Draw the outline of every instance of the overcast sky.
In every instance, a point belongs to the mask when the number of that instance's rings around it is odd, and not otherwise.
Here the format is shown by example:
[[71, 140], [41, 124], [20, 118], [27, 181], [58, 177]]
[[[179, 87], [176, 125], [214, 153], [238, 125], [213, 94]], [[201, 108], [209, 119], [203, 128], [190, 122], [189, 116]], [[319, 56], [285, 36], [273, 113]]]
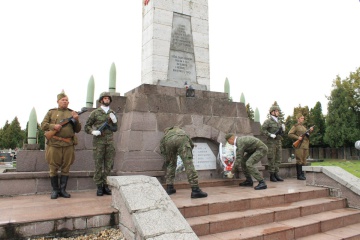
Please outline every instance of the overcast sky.
[[[333, 80], [339, 75], [343, 79], [360, 66], [360, 0], [304, 0], [300, 1], [288, 0], [209, 0], [210, 76], [211, 91], [222, 92], [226, 76], [230, 81], [231, 95], [234, 101], [240, 101], [240, 96], [243, 92], [246, 101], [254, 110], [258, 107], [261, 124], [265, 119], [272, 102], [277, 101], [286, 116], [293, 114], [293, 108], [300, 105], [313, 108], [318, 101], [322, 103], [323, 112], [327, 114], [327, 101], [326, 96], [330, 95]], [[141, 85], [142, 0], [106, 0], [102, 1], [86, 0], [1, 0], [0, 5], [0, 68], [1, 104], [0, 129], [8, 119], [9, 123], [17, 116], [22, 129], [26, 127], [32, 108], [36, 110], [37, 120], [40, 124], [48, 109], [57, 107], [56, 96], [63, 88], [69, 97], [69, 107], [75, 110], [79, 110], [86, 105], [87, 86], [91, 75], [95, 80], [95, 99], [104, 91], [108, 90], [110, 66], [115, 63], [117, 71], [117, 82], [116, 89], [121, 95]]]

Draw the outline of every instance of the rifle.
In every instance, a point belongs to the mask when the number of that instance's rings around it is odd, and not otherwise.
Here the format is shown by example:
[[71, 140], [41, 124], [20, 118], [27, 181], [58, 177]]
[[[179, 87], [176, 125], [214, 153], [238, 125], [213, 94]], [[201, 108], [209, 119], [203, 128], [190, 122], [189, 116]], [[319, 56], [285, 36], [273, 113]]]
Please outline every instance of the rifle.
[[[63, 119], [58, 123], [62, 126], [63, 126], [71, 122], [72, 123], [76, 122], [74, 121], [76, 120], [72, 117], [68, 117], [70, 118]], [[55, 130], [48, 130], [50, 131], [46, 131], [45, 134], [44, 134], [47, 140], [49, 140], [58, 132]], [[80, 110], [82, 111], [77, 112], [78, 115], [80, 115], [88, 110], [88, 109], [84, 107]]]
[[[277, 136], [278, 135], [283, 135], [284, 132], [283, 127], [284, 126], [280, 126], [279, 129], [273, 134]], [[284, 128], [285, 130], [285, 127]]]
[[[108, 117], [108, 118], [97, 130], [101, 132], [101, 133], [107, 128], [111, 128], [111, 126], [109, 124], [110, 121], [112, 121], [110, 117]], [[119, 112], [121, 108], [119, 107], [115, 113], [118, 113]]]
[[315, 127], [315, 125], [314, 125], [308, 129], [305, 133], [301, 135], [302, 139], [300, 141], [299, 139], [294, 142], [293, 145], [294, 148], [298, 148], [300, 147], [305, 136], [309, 134], [311, 128]]

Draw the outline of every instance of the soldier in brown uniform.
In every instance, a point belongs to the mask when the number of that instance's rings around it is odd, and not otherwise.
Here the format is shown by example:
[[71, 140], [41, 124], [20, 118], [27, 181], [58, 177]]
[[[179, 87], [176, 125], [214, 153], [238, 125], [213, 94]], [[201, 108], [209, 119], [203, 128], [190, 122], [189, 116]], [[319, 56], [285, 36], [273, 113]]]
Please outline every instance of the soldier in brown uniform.
[[[297, 120], [297, 124], [296, 124], [292, 127], [288, 133], [289, 137], [295, 140], [302, 140], [302, 141], [301, 145], [297, 148], [295, 150], [296, 163], [297, 177], [298, 180], [306, 180], [306, 176], [305, 178], [304, 173], [302, 170], [302, 166], [306, 165], [307, 164], [307, 160], [306, 160], [309, 155], [309, 136], [310, 134], [308, 134], [303, 137], [302, 136], [307, 130], [305, 126], [303, 126], [304, 119], [305, 119], [303, 115], [299, 112], [296, 116]], [[310, 133], [313, 131], [313, 127], [310, 128]]]
[[[81, 131], [81, 124], [78, 120], [79, 116], [76, 112], [68, 108], [69, 103], [67, 95], [63, 92], [57, 95], [57, 99], [58, 107], [49, 110], [45, 116], [41, 124], [41, 129], [44, 131], [55, 130], [56, 134], [46, 142], [47, 146], [46, 147], [45, 158], [49, 165], [51, 184], [53, 190], [51, 194], [51, 199], [55, 199], [59, 196], [66, 198], [70, 198], [70, 194], [66, 193], [66, 188], [69, 175], [70, 167], [73, 163], [75, 158], [75, 149], [74, 145], [76, 144], [75, 134]], [[71, 117], [71, 121], [65, 125], [59, 125], [60, 121]], [[59, 188], [58, 175], [58, 170], [61, 170], [60, 182], [60, 186]]]

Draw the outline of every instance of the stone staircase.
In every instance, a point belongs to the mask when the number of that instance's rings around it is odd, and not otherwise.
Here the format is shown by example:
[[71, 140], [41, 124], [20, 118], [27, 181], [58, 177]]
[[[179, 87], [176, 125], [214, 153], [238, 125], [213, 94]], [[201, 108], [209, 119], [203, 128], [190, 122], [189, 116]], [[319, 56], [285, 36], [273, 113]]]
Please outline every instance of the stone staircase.
[[[263, 240], [274, 239], [279, 240], [302, 239], [330, 240], [339, 239], [360, 239], [360, 210], [355, 208], [349, 208], [347, 199], [339, 197], [331, 197], [329, 188], [310, 186], [306, 185], [305, 181], [299, 181], [293, 178], [288, 178], [283, 182], [274, 183], [268, 181], [266, 190], [256, 191], [252, 188], [238, 186], [241, 180], [220, 179], [206, 180], [201, 181], [200, 187], [210, 195], [206, 198], [196, 199], [190, 199], [191, 190], [187, 182], [175, 183], [177, 193], [169, 196], [200, 240], [223, 240], [242, 239]], [[120, 222], [118, 211], [111, 206], [111, 196], [96, 197], [94, 189], [90, 191], [71, 191], [72, 197], [68, 199], [61, 198], [51, 201], [48, 194], [41, 194], [6, 197], [0, 198], [0, 239], [30, 239], [35, 236], [59, 237], [64, 236], [74, 236], [78, 234], [89, 233], [111, 227], [117, 227]]]
[[213, 184], [202, 183], [201, 188], [210, 195], [207, 199], [189, 199], [190, 190], [180, 184], [176, 185], [177, 193], [171, 196], [176, 205], [188, 222], [200, 240], [230, 240], [234, 239], [261, 240], [274, 239], [278, 240], [303, 239], [360, 239], [360, 209], [348, 208], [346, 199], [329, 197], [329, 189], [310, 186], [306, 186], [304, 182], [293, 179], [287, 179], [283, 182], [274, 183], [268, 182], [268, 190], [257, 191], [248, 187], [239, 187], [236, 181], [233, 185], [206, 187]]

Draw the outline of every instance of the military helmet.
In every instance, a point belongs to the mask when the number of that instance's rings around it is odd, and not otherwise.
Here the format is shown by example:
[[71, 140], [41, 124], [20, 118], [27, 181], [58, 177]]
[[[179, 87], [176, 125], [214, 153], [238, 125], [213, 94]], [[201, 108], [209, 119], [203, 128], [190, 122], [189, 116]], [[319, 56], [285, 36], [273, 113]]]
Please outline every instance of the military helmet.
[[271, 112], [276, 110], [280, 111], [280, 109], [277, 105], [273, 105], [273, 107], [272, 105], [270, 109], [269, 112], [270, 114]]
[[100, 104], [102, 100], [104, 97], [109, 97], [110, 101], [110, 104], [112, 102], [112, 98], [109, 92], [102, 92], [100, 95], [99, 100], [98, 100]]

